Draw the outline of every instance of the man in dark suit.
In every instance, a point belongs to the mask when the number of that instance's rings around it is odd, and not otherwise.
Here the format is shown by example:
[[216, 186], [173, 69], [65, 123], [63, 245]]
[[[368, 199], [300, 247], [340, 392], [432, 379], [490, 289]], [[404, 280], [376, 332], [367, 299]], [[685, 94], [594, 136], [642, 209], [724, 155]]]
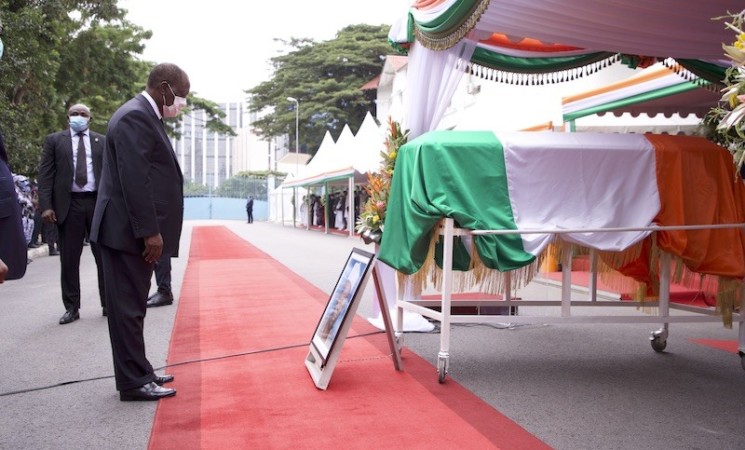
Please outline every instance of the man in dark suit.
[[149, 75], [146, 90], [120, 107], [111, 118], [107, 132], [101, 180], [90, 237], [90, 241], [99, 245], [103, 262], [109, 331], [112, 348], [116, 386], [122, 401], [154, 400], [175, 395], [176, 390], [161, 387], [174, 379], [171, 375], [157, 376], [146, 356], [143, 330], [147, 299], [154, 265], [163, 254], [177, 257], [183, 218], [183, 177], [176, 155], [160, 118], [176, 117], [185, 105], [190, 86], [188, 75], [176, 65], [164, 63], [156, 66]]
[[[57, 225], [60, 260], [62, 301], [66, 311], [59, 321], [60, 324], [67, 324], [79, 319], [79, 310], [81, 306], [81, 294], [79, 268], [84, 238], [90, 230], [101, 173], [105, 136], [88, 129], [91, 116], [89, 108], [81, 103], [68, 108], [69, 129], [48, 135], [45, 140], [38, 172], [39, 202], [44, 222]], [[103, 315], [106, 315], [102, 269], [97, 246], [90, 246], [98, 268], [98, 288]]]
[[253, 221], [253, 209], [254, 201], [253, 197], [249, 195], [247, 199], [246, 207], [247, 215], [247, 223], [252, 223]]
[[22, 278], [25, 274], [27, 266], [27, 250], [21, 215], [21, 207], [19, 203], [12, 172], [9, 167], [7, 153], [4, 143], [2, 131], [0, 131], [0, 282]]

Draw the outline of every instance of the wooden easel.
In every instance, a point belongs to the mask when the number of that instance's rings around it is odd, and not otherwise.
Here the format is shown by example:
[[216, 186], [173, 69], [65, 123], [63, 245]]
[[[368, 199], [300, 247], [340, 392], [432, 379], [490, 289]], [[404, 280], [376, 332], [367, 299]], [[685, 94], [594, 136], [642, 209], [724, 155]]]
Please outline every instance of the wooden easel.
[[[305, 360], [305, 365], [318, 389], [325, 390], [328, 385], [346, 337], [359, 303], [360, 294], [350, 306], [349, 319], [344, 321], [336, 338], [336, 343], [325, 359], [324, 359], [312, 342]], [[385, 295], [376, 265], [377, 257], [376, 255], [370, 263], [372, 267], [368, 271], [372, 271], [373, 280], [383, 320], [385, 331], [393, 359], [394, 369], [401, 371], [402, 367], [400, 352], [396, 343], [391, 319]], [[367, 283], [367, 276], [362, 283]], [[364, 289], [365, 285], [361, 285], [360, 289]]]

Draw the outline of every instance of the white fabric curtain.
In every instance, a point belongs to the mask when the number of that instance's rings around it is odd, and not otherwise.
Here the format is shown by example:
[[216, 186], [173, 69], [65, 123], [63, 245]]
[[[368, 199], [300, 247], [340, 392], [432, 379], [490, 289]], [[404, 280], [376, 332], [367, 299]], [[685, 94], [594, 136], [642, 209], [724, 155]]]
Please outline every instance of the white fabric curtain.
[[449, 49], [442, 51], [431, 50], [415, 42], [409, 50], [409, 56], [407, 76], [407, 86], [404, 96], [406, 116], [404, 120], [404, 128], [410, 130], [409, 138], [412, 139], [428, 131], [436, 129], [446, 110], [465, 72], [466, 67], [472, 56], [477, 43], [470, 35]]

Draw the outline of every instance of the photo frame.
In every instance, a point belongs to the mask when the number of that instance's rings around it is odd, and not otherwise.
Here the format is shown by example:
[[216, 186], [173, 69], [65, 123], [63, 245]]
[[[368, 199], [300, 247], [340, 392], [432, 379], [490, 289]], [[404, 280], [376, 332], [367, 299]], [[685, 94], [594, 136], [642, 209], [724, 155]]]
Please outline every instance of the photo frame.
[[350, 253], [332, 291], [328, 301], [311, 337], [310, 348], [305, 363], [316, 385], [321, 390], [326, 388], [340, 351], [350, 327], [371, 272], [375, 255], [355, 247]]

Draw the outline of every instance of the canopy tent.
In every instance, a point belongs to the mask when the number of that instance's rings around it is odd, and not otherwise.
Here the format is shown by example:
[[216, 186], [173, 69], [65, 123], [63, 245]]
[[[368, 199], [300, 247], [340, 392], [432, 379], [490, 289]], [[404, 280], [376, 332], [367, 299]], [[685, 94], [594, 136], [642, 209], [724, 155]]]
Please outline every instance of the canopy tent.
[[[346, 191], [347, 205], [345, 209], [348, 216], [352, 216], [351, 212], [355, 210], [354, 197], [355, 185], [367, 184], [367, 174], [379, 170], [381, 158], [380, 153], [384, 145], [384, 137], [381, 130], [370, 113], [368, 112], [358, 130], [356, 136], [346, 124], [335, 143], [331, 135], [327, 132], [318, 151], [309, 164], [302, 169], [297, 177], [285, 180], [280, 189], [317, 186], [323, 186], [326, 196], [331, 187]], [[354, 234], [354, 220], [347, 220], [347, 227], [350, 237]], [[329, 225], [325, 222], [326, 233]], [[329, 203], [325, 200], [324, 205]]]
[[384, 138], [379, 127], [369, 111], [355, 136], [346, 124], [335, 143], [328, 132], [324, 138], [318, 151], [308, 165], [300, 172], [299, 176], [282, 184], [282, 188], [332, 183], [330, 184], [344, 185], [349, 177], [353, 177], [356, 183], [363, 183], [367, 181], [366, 173], [378, 170], [380, 162], [380, 152], [383, 148]]
[[720, 21], [711, 19], [742, 10], [742, 0], [713, 0], [709, 2], [670, 0], [651, 2], [644, 0], [619, 0], [611, 3], [588, 0], [419, 0], [412, 5], [408, 15], [392, 26], [388, 37], [394, 45], [409, 52], [409, 76], [406, 103], [406, 126], [414, 137], [436, 128], [459, 80], [466, 71], [482, 77], [515, 84], [539, 84], [563, 82], [599, 70], [621, 59], [633, 66], [644, 66], [669, 57], [698, 76], [713, 82], [720, 81], [729, 62], [724, 56], [721, 43], [732, 41], [732, 32]]
[[627, 113], [633, 115], [646, 114], [652, 116], [661, 114], [669, 116], [676, 113], [683, 115], [693, 114], [702, 117], [719, 102], [721, 95], [707, 83], [697, 79], [693, 75], [685, 76], [661, 64], [656, 64], [627, 79], [573, 95], [562, 99], [562, 112], [564, 123], [586, 116], [608, 112], [612, 112], [617, 115]]

